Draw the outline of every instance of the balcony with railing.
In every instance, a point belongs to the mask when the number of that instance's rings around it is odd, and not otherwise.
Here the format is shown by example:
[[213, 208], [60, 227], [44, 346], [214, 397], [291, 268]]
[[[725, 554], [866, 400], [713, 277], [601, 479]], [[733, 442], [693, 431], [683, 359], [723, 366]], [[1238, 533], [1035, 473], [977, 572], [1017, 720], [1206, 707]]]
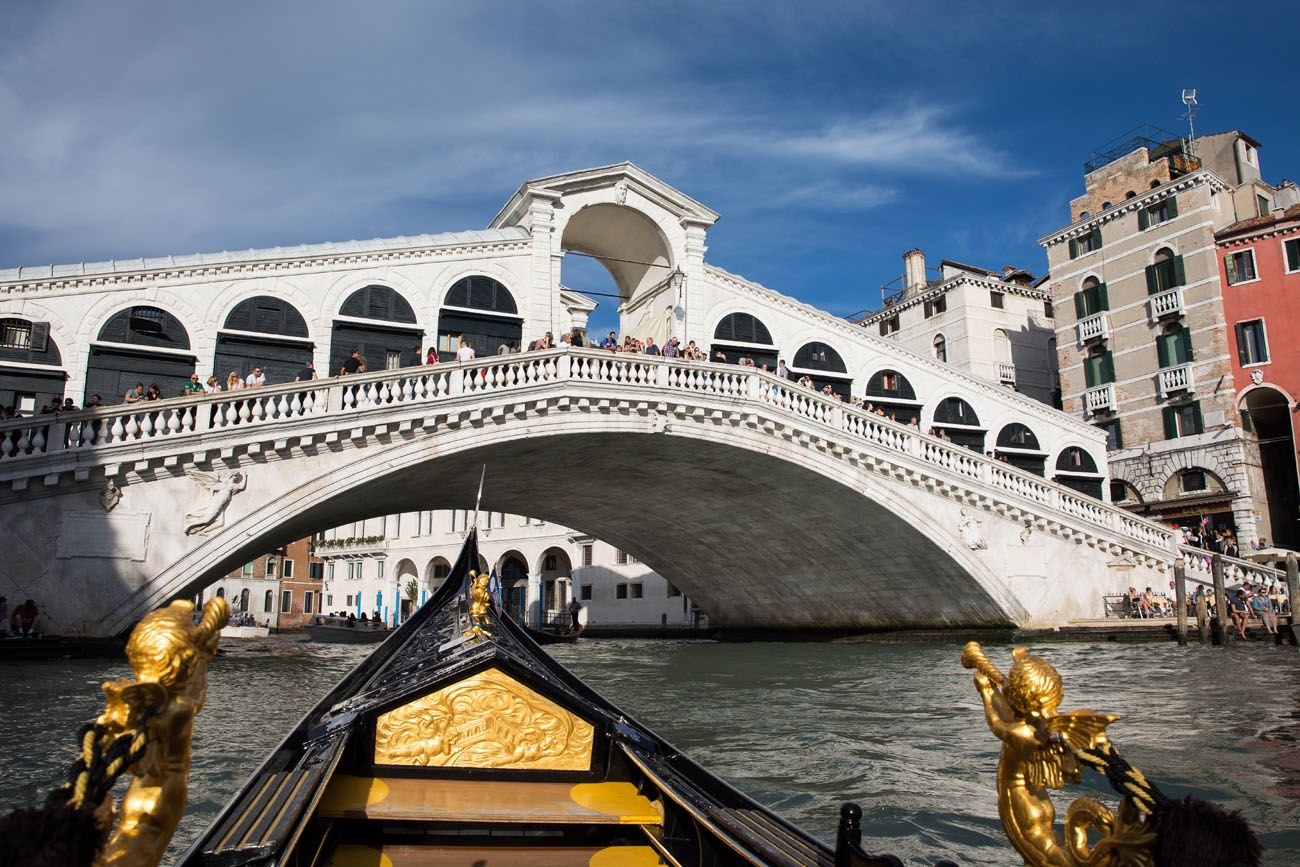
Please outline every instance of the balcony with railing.
[[1086, 414], [1093, 415], [1104, 412], [1115, 412], [1117, 405], [1114, 383], [1108, 383], [1103, 385], [1088, 389], [1084, 393], [1083, 399]]
[[998, 382], [1001, 384], [1014, 386], [1016, 382], [1016, 372], [1014, 364], [1002, 363], [997, 363], [997, 370]]
[[1100, 312], [1084, 318], [1078, 321], [1077, 326], [1079, 344], [1082, 345], [1094, 340], [1104, 340], [1109, 338], [1110, 332], [1108, 318], [1106, 312]]
[[1166, 368], [1159, 371], [1158, 376], [1158, 389], [1162, 400], [1173, 394], [1194, 391], [1194, 378], [1191, 364], [1183, 364], [1178, 366]]
[[388, 548], [388, 540], [383, 535], [326, 539], [319, 540], [316, 544], [314, 553], [323, 560], [338, 559], [359, 559], [367, 557], [385, 556]]
[[1185, 306], [1182, 286], [1178, 286], [1151, 296], [1149, 300], [1150, 315], [1153, 322], [1165, 317], [1173, 317], [1185, 315]]

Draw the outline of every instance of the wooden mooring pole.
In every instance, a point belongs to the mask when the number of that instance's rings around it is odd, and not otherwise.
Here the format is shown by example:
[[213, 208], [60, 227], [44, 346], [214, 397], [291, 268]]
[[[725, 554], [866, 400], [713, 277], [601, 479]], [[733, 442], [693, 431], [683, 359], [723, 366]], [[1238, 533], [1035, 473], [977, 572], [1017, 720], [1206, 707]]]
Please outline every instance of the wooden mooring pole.
[[1198, 633], [1201, 641], [1204, 645], [1212, 644], [1212, 632], [1209, 620], [1207, 595], [1204, 585], [1200, 585], [1196, 592], [1196, 612]]
[[1224, 646], [1228, 646], [1232, 639], [1232, 623], [1227, 604], [1225, 585], [1224, 567], [1221, 555], [1215, 553], [1212, 558], [1211, 563], [1215, 601], [1215, 618], [1218, 628], [1219, 643]]
[[1300, 568], [1299, 570], [1295, 553], [1288, 553], [1286, 560], [1287, 601], [1290, 613], [1290, 630], [1293, 643], [1300, 645], [1300, 624], [1296, 606], [1297, 594], [1300, 589]]
[[1186, 577], [1185, 559], [1181, 556], [1175, 561], [1174, 570], [1175, 597], [1174, 602], [1176, 608], [1177, 628], [1177, 638], [1179, 646], [1185, 646], [1187, 642], [1188, 623], [1187, 610]]

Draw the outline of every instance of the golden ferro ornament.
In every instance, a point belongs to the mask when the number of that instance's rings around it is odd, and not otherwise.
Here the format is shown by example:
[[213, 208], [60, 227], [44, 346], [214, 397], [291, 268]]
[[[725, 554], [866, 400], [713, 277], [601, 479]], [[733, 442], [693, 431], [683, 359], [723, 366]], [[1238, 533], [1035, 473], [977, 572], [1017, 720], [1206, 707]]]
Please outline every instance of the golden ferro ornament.
[[[125, 771], [134, 777], [117, 810], [117, 822], [95, 864], [117, 867], [142, 867], [159, 863], [186, 807], [194, 718], [204, 705], [209, 664], [216, 652], [221, 628], [228, 622], [230, 610], [224, 597], [209, 599], [197, 624], [193, 621], [194, 604], [180, 600], [146, 615], [133, 630], [125, 650], [136, 679], [104, 682], [106, 709], [96, 722], [104, 738], [111, 739], [128, 734], [143, 744], [143, 755]], [[98, 807], [98, 815], [105, 824], [112, 823], [115, 805], [110, 793]]]
[[469, 574], [471, 581], [469, 591], [469, 613], [471, 621], [471, 627], [462, 634], [469, 639], [490, 637], [491, 633], [485, 628], [489, 623], [488, 614], [490, 607], [491, 597], [488, 587], [490, 576], [486, 574], [480, 575], [472, 570]]
[[[1055, 831], [1055, 811], [1047, 790], [1079, 782], [1082, 768], [1077, 754], [1108, 748], [1107, 727], [1119, 717], [1086, 710], [1057, 712], [1064, 695], [1061, 677], [1053, 665], [1021, 648], [1013, 650], [1013, 667], [1005, 676], [988, 659], [978, 642], [967, 643], [960, 661], [965, 668], [974, 669], [973, 679], [983, 703], [989, 728], [1003, 743], [997, 770], [998, 808], [1006, 834], [1028, 867], [1120, 867], [1124, 865], [1151, 867], [1154, 835], [1141, 818], [1142, 806], [1128, 796], [1122, 799], [1118, 815], [1090, 796], [1076, 799], [1067, 810], [1064, 841]], [[1089, 841], [1090, 830], [1098, 839]]]
[[489, 668], [379, 716], [375, 728], [375, 764], [433, 767], [525, 769], [534, 770], [589, 770], [595, 733], [591, 724], [496, 668]]

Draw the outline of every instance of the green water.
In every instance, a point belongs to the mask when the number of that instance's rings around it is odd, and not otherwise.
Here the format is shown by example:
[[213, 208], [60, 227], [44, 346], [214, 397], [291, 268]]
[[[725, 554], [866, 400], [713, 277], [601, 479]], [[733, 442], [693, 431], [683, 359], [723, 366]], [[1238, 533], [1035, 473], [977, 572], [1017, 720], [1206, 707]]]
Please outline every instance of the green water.
[[[998, 745], [986, 729], [970, 677], [958, 664], [959, 644], [831, 645], [586, 640], [552, 649], [555, 655], [627, 712], [725, 779], [821, 837], [830, 839], [840, 803], [850, 799], [862, 805], [869, 848], [895, 853], [911, 864], [927, 864], [946, 856], [965, 864], [1004, 865], [1017, 863], [998, 825], [993, 784]], [[1123, 716], [1110, 730], [1122, 753], [1171, 795], [1195, 794], [1244, 812], [1267, 849], [1266, 863], [1279, 866], [1300, 864], [1300, 655], [1293, 649], [1253, 645], [1225, 650], [1160, 644], [1042, 644], [1035, 649], [1056, 664], [1066, 680], [1066, 708], [1087, 707]], [[209, 702], [197, 724], [190, 808], [178, 834], [178, 845], [193, 839], [296, 720], [370, 648], [316, 645], [285, 638], [235, 644], [213, 664]], [[7, 770], [0, 800], [4, 808], [37, 800], [58, 782], [72, 754], [75, 729], [101, 709], [99, 682], [128, 673], [122, 664], [94, 660], [12, 664], [0, 667], [4, 699], [0, 703], [0, 744]], [[991, 647], [990, 656], [1005, 669], [1010, 648]]]

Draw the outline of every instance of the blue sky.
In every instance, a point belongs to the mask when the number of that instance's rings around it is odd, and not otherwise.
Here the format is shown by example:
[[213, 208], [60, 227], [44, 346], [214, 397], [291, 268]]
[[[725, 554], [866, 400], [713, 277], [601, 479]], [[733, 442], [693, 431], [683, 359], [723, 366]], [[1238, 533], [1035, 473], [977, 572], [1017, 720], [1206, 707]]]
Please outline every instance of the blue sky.
[[[899, 275], [905, 249], [990, 267], [1014, 263], [1040, 274], [1046, 262], [1034, 239], [1066, 223], [1067, 201], [1082, 190], [1081, 166], [1094, 148], [1143, 121], [1181, 131], [1181, 88], [1199, 89], [1198, 132], [1244, 129], [1261, 141], [1266, 179], [1300, 176], [1294, 57], [1300, 3], [1215, 3], [962, 3], [564, 2], [171, 3], [6, 1], [0, 14], [0, 267], [267, 246], [483, 227], [523, 179], [629, 159], [723, 214], [709, 235], [709, 261], [840, 314], [879, 304], [879, 286]], [[566, 265], [565, 280], [577, 288], [606, 291], [612, 285], [596, 268]]]

